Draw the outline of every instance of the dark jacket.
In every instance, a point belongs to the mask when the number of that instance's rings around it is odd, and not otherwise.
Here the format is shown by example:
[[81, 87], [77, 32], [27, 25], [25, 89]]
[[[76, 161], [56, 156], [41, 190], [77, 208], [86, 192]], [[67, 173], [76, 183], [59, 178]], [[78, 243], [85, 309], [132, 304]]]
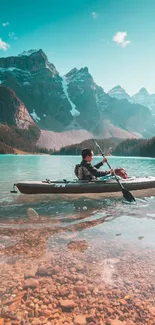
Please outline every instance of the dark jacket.
[[106, 175], [110, 173], [110, 171], [101, 171], [97, 170], [104, 164], [101, 162], [99, 163], [94, 166], [90, 163], [85, 160], [82, 160], [81, 164], [77, 165], [76, 165], [75, 169], [75, 173], [77, 177], [81, 180], [88, 180], [90, 181], [97, 178], [97, 177], [101, 177]]

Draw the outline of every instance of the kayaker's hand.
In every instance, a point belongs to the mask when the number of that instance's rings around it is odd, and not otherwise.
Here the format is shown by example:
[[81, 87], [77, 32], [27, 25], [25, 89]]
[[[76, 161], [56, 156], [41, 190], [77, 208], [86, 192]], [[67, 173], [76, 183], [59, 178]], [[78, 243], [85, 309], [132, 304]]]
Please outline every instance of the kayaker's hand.
[[102, 161], [103, 165], [106, 161], [107, 163], [107, 158], [105, 156]]

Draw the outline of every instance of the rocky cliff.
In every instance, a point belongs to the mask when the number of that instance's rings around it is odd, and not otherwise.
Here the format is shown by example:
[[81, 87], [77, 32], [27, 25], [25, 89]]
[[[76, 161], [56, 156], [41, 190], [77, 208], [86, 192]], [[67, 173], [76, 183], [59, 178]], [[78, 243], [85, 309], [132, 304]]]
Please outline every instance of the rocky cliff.
[[16, 126], [20, 129], [28, 129], [30, 125], [31, 126], [34, 126], [35, 124], [33, 120], [30, 116], [26, 108], [19, 98], [16, 95], [14, 91], [6, 87], [0, 85], [0, 123], [3, 124], [7, 124], [11, 126]]

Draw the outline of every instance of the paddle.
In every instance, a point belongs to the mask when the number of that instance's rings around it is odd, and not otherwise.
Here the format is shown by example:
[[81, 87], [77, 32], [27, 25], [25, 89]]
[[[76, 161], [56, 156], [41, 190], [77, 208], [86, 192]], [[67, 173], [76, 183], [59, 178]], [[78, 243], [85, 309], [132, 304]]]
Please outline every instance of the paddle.
[[[115, 173], [114, 171], [113, 173], [116, 180], [119, 185], [125, 199], [130, 202], [136, 201], [134, 197], [128, 190], [124, 188], [122, 184], [120, 182], [118, 178]], [[104, 158], [104, 154], [101, 148], [98, 143], [94, 140], [95, 144], [102, 155]], [[108, 161], [106, 162], [109, 168], [112, 169]]]

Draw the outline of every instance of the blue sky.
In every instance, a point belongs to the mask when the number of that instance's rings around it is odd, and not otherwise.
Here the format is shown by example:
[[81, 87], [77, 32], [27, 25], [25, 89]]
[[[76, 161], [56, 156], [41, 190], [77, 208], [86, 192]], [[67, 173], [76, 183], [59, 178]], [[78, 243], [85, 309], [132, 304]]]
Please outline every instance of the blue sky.
[[25, 50], [42, 48], [48, 57], [49, 61], [53, 63], [62, 76], [74, 67], [80, 68], [87, 65], [96, 83], [102, 86], [106, 92], [111, 88], [119, 84], [130, 94], [134, 94], [142, 87], [146, 87], [150, 93], [155, 93], [155, 0], [37, 0], [39, 1], [31, 0], [8, 0], [1, 5], [0, 16], [0, 57], [4, 57], [19, 54]]

